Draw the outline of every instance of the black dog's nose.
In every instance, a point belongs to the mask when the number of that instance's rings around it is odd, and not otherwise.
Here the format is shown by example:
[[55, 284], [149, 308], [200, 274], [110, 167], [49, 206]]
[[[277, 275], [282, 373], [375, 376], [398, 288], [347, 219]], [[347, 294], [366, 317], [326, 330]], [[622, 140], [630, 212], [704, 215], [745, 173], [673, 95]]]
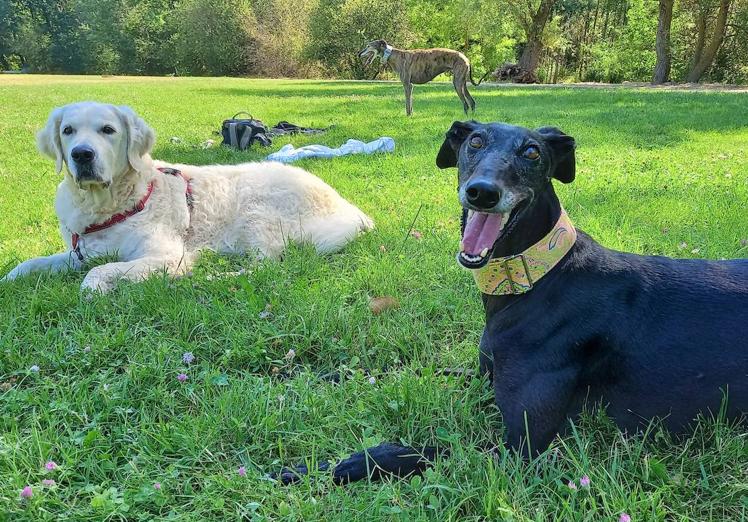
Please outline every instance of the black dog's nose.
[[89, 163], [95, 158], [95, 153], [93, 149], [87, 146], [77, 146], [72, 149], [71, 154], [73, 160], [78, 163]]
[[498, 187], [494, 184], [488, 181], [482, 180], [478, 180], [467, 185], [466, 190], [466, 194], [468, 202], [475, 207], [481, 209], [488, 209], [492, 208], [499, 203], [501, 193]]

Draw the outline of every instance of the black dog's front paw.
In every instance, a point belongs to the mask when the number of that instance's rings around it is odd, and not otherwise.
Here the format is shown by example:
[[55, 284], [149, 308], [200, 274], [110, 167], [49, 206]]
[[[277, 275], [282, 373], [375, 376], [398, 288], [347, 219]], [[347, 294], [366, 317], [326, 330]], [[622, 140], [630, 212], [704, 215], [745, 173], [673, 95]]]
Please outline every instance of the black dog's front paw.
[[[279, 472], [275, 473], [275, 472], [268, 474], [269, 478], [279, 481], [283, 486], [294, 484], [300, 481], [302, 477], [309, 474], [309, 468], [305, 465], [300, 465], [292, 468], [284, 468]], [[329, 463], [323, 463], [318, 466], [318, 471], [327, 471], [329, 468]]]
[[[333, 470], [333, 482], [338, 485], [346, 484], [364, 479], [377, 480], [390, 476], [402, 478], [414, 475], [421, 475], [434, 461], [437, 455], [446, 456], [449, 452], [432, 447], [425, 447], [419, 450], [394, 444], [385, 443], [354, 454], [338, 463]], [[308, 466], [300, 465], [294, 468], [284, 468], [278, 473], [273, 473], [268, 476], [284, 485], [294, 484], [309, 473]], [[330, 467], [329, 463], [323, 463], [318, 466], [318, 471], [327, 471]]]
[[361, 480], [368, 477], [372, 480], [379, 480], [385, 477], [391, 476], [403, 478], [413, 475], [421, 475], [434, 461], [438, 454], [446, 455], [446, 450], [441, 452], [435, 447], [425, 447], [419, 450], [415, 448], [386, 443], [380, 445], [355, 454], [339, 463], [333, 471], [333, 479], [336, 484], [344, 484]]

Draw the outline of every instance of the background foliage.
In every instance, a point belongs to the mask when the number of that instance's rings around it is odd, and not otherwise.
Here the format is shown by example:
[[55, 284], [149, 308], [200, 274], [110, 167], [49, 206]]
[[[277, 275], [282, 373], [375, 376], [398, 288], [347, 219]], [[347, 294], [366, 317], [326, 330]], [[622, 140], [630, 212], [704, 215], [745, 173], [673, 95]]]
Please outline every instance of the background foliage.
[[[373, 76], [375, 69], [365, 70], [355, 55], [367, 40], [384, 37], [394, 45], [419, 47], [442, 46], [462, 50], [472, 61], [478, 73], [508, 62], [516, 62], [527, 40], [524, 29], [541, 0], [501, 2], [494, 0], [175, 0], [1, 0], [0, 5], [0, 68], [57, 73], [151, 74], [364, 78]], [[553, 0], [553, 16], [542, 32], [543, 52], [538, 73], [540, 81], [649, 81], [655, 61], [654, 45], [659, 0]], [[731, 0], [724, 41], [705, 81], [748, 83], [748, 0]], [[672, 34], [673, 81], [685, 80], [697, 43], [696, 24], [702, 15], [708, 39], [720, 3], [715, 0], [678, 0], [675, 5]]]

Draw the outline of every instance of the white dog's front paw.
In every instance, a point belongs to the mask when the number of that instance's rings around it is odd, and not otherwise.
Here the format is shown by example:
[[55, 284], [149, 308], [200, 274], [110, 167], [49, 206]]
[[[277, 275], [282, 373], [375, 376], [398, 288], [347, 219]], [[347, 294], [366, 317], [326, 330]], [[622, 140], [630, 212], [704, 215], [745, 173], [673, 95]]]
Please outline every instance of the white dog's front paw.
[[93, 269], [86, 276], [81, 284], [81, 292], [88, 295], [95, 293], [105, 294], [113, 290], [116, 285], [116, 280], [99, 270]]
[[24, 264], [26, 263], [22, 263], [18, 265], [2, 278], [1, 277], [0, 282], [7, 282], [12, 281], [20, 277], [29, 273], [30, 271]]

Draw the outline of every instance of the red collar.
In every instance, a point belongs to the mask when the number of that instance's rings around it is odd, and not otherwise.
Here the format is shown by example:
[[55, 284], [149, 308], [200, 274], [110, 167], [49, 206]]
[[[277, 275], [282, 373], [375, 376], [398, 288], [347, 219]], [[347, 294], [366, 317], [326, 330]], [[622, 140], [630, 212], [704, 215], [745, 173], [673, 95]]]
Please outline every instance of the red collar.
[[[146, 193], [138, 202], [134, 207], [124, 212], [115, 214], [105, 221], [88, 225], [81, 234], [71, 232], [71, 241], [73, 251], [82, 263], [83, 257], [79, 247], [80, 236], [106, 229], [124, 221], [143, 210], [153, 191], [154, 187], [154, 182], [150, 180]], [[164, 174], [182, 177], [186, 184], [185, 195], [187, 204], [191, 212], [193, 204], [193, 198], [190, 180], [178, 170], [164, 167], [160, 167], [156, 169]]]

